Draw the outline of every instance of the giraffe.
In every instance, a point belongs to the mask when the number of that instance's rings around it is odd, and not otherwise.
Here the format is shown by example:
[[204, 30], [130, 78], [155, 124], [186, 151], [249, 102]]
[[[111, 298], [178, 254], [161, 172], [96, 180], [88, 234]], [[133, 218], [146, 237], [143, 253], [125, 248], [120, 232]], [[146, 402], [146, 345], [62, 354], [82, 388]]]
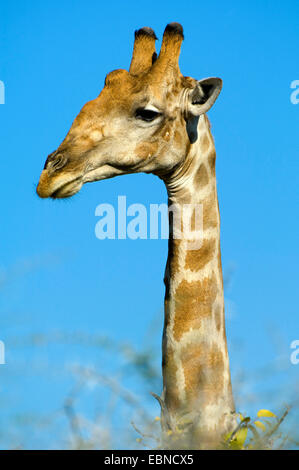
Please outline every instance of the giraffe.
[[145, 27], [136, 31], [132, 58], [129, 70], [117, 69], [106, 75], [104, 87], [98, 97], [84, 105], [59, 148], [48, 156], [37, 187], [37, 194], [42, 198], [68, 198], [79, 191], [83, 184], [126, 174], [142, 172], [155, 174], [166, 184], [169, 206], [198, 205], [202, 206], [203, 237], [200, 249], [189, 250], [188, 239], [176, 238], [174, 231], [174, 216], [169, 212], [170, 231], [167, 263], [165, 273], [165, 312], [162, 347], [163, 392], [158, 399], [162, 407], [162, 430], [176, 430], [180, 423], [187, 423], [190, 448], [214, 448], [219, 440], [235, 426], [235, 415], [225, 328], [223, 285], [220, 248], [220, 224], [215, 171], [215, 147], [206, 112], [212, 107], [222, 88], [222, 80], [215, 77], [199, 80], [181, 75], [178, 63], [182, 42], [184, 38], [182, 25], [171, 23], [166, 26], [159, 55], [155, 51], [156, 35], [151, 28]]

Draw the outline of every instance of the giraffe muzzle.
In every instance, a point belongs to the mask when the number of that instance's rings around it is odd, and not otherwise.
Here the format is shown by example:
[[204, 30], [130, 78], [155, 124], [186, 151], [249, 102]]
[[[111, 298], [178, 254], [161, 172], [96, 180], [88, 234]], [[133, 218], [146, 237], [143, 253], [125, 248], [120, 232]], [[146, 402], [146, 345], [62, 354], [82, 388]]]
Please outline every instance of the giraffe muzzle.
[[54, 198], [52, 199], [70, 197], [78, 192], [82, 186], [82, 175], [75, 174], [66, 167], [70, 160], [66, 154], [58, 151], [55, 151], [49, 155], [46, 161], [36, 190], [39, 197], [44, 198]]

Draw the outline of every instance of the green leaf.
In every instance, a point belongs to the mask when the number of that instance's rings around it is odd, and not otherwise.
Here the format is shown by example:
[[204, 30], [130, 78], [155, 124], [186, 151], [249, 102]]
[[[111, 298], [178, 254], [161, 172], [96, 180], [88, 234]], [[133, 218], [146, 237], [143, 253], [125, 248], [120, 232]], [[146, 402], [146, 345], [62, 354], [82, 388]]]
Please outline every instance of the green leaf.
[[230, 445], [232, 449], [242, 449], [244, 448], [244, 444], [246, 440], [248, 432], [248, 430], [247, 426], [244, 426], [239, 429], [236, 434]]
[[224, 441], [228, 441], [230, 438], [232, 434], [232, 432], [230, 432], [224, 436]]
[[235, 439], [240, 447], [244, 447], [243, 446], [245, 442], [247, 437], [248, 429], [247, 427], [241, 427], [237, 433], [236, 434]]

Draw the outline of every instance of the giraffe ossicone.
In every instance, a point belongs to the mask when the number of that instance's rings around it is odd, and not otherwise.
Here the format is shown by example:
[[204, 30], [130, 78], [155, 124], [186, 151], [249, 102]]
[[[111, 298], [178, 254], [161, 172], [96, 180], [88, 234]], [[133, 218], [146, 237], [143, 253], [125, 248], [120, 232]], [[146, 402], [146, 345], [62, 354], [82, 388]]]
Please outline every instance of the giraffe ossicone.
[[[157, 57], [155, 46], [156, 36], [151, 28], [142, 28], [135, 33], [133, 54], [129, 71], [121, 69], [112, 71], [106, 76], [105, 85], [99, 96], [85, 105], [76, 118], [61, 145], [48, 157], [37, 188], [38, 195], [43, 198], [63, 198], [73, 196], [86, 183], [126, 174], [142, 172], [155, 174], [163, 180], [167, 188], [169, 205], [202, 205], [202, 242], [199, 248], [191, 251], [185, 238], [176, 239], [173, 232], [173, 214], [169, 214], [170, 232], [168, 257], [164, 281], [166, 286], [162, 360], [163, 377], [162, 408], [162, 423], [173, 428], [187, 415], [191, 419], [192, 431], [189, 435], [189, 447], [211, 447], [235, 425], [234, 409], [225, 328], [223, 286], [220, 247], [220, 225], [215, 172], [215, 149], [208, 119], [205, 114], [215, 102], [222, 88], [222, 80], [214, 77], [199, 81], [182, 75], [178, 63], [183, 35], [182, 25], [173, 22], [165, 28], [160, 52]], [[190, 220], [195, 225], [195, 214]]]

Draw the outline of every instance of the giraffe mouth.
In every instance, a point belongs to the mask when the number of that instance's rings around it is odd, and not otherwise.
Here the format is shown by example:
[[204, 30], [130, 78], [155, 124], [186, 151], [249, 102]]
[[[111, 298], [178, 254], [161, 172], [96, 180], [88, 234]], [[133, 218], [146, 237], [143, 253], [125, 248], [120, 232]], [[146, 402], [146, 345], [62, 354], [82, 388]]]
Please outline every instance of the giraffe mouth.
[[105, 166], [95, 169], [90, 169], [76, 177], [68, 175], [60, 175], [53, 180], [49, 175], [47, 170], [43, 171], [38, 185], [36, 189], [38, 196], [42, 198], [60, 199], [72, 197], [81, 190], [83, 184], [104, 179], [110, 178], [119, 174], [123, 174], [123, 172], [113, 168], [108, 165], [103, 165]]
[[83, 184], [81, 176], [80, 178], [76, 178], [76, 179], [65, 183], [59, 187], [53, 192], [48, 196], [52, 198], [53, 199], [59, 199], [72, 197], [74, 195], [79, 192]]

